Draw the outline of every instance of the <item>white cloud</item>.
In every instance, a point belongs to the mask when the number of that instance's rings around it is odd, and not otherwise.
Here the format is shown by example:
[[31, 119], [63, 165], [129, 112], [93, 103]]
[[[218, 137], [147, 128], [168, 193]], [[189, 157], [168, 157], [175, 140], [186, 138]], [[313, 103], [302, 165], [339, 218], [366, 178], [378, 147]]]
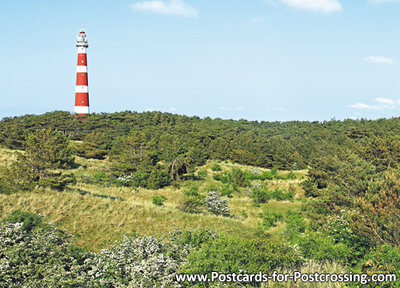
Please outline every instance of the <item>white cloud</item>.
[[240, 111], [245, 109], [242, 107], [236, 107], [236, 110]]
[[182, 0], [169, 0], [169, 2], [163, 1], [141, 1], [131, 5], [131, 9], [138, 11], [146, 11], [158, 14], [169, 15], [174, 15], [179, 16], [190, 17], [194, 18], [198, 17], [198, 11], [194, 8], [186, 3]]
[[393, 64], [393, 59], [384, 57], [382, 56], [367, 56], [369, 57], [365, 57], [362, 59], [366, 62], [377, 64]]
[[354, 108], [359, 109], [370, 109], [373, 107], [369, 105], [364, 103], [358, 102], [356, 104], [352, 104], [348, 106]]
[[379, 97], [374, 99], [374, 101], [378, 103], [377, 105], [371, 105], [359, 102], [355, 104], [348, 105], [349, 107], [358, 109], [373, 110], [377, 110], [394, 109], [398, 108], [400, 105], [400, 99], [398, 100], [394, 100], [387, 98], [383, 98]]
[[395, 101], [391, 99], [385, 98], [376, 98], [375, 101], [382, 104], [391, 105], [391, 106], [396, 105]]
[[371, 4], [377, 4], [390, 3], [399, 2], [399, 0], [369, 0], [368, 2]]
[[313, 12], [317, 12], [330, 13], [342, 11], [343, 9], [340, 2], [337, 0], [280, 0], [280, 1], [289, 6], [293, 8], [311, 11]]

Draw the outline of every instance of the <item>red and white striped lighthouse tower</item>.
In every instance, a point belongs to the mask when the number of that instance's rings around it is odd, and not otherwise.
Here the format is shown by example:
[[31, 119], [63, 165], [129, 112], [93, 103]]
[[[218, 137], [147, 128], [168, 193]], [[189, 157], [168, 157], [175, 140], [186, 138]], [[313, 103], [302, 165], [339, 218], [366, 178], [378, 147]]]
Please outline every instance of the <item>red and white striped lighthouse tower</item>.
[[78, 48], [78, 52], [77, 75], [76, 80], [75, 101], [75, 105], [74, 112], [80, 115], [89, 114], [89, 104], [88, 81], [87, 58], [87, 52], [88, 44], [85, 33], [82, 29], [78, 35], [76, 47]]

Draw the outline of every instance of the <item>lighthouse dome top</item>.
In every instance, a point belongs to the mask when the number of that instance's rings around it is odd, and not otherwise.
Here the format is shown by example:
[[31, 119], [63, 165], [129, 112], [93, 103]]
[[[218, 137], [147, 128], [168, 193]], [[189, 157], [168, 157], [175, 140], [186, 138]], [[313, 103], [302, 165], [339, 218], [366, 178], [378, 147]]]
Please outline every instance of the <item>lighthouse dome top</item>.
[[85, 30], [81, 30], [79, 34], [78, 33], [77, 42], [76, 46], [79, 47], [83, 47], [87, 48], [88, 46], [88, 44], [85, 32], [83, 31]]

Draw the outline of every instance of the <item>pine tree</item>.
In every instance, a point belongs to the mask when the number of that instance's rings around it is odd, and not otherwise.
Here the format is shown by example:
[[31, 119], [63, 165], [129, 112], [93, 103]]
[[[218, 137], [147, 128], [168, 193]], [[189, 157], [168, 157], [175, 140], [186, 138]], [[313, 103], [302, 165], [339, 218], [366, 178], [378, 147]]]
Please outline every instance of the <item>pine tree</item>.
[[72, 155], [72, 151], [68, 145], [68, 139], [60, 132], [54, 131], [47, 129], [43, 129], [29, 135], [24, 143], [25, 149], [25, 153], [17, 152], [17, 161], [11, 166], [11, 172], [14, 177], [14, 182], [17, 187], [24, 190], [33, 188], [35, 185], [50, 187], [62, 190], [67, 184], [76, 181], [72, 174], [67, 175], [63, 175], [59, 169], [66, 169], [71, 168], [74, 164], [74, 158]]

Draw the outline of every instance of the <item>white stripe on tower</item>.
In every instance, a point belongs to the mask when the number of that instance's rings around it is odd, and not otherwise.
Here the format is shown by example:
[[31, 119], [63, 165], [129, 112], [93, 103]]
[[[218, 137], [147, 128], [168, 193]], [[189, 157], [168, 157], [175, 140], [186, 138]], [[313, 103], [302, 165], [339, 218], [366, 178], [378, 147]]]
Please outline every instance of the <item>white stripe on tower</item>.
[[85, 33], [82, 29], [79, 34], [76, 46], [78, 49], [77, 78], [76, 76], [75, 102], [74, 112], [79, 115], [88, 114], [89, 112], [89, 104], [88, 81], [87, 58], [87, 52], [88, 44]]

